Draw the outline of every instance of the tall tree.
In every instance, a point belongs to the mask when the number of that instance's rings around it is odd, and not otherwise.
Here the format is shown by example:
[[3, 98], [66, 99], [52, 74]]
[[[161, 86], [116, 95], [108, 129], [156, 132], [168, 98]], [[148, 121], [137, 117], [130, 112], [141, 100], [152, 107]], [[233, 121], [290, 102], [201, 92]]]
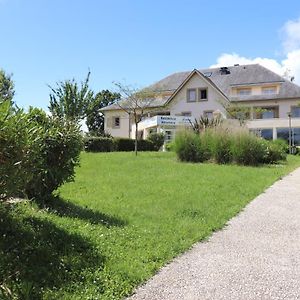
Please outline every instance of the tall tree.
[[137, 156], [138, 147], [137, 149], [138, 131], [138, 125], [142, 120], [149, 112], [151, 104], [155, 96], [155, 91], [147, 88], [140, 90], [135, 88], [131, 86], [122, 84], [123, 83], [116, 82], [115, 84], [122, 99], [122, 100], [117, 102], [118, 106], [129, 115], [129, 119], [131, 116], [135, 125], [135, 153]]
[[15, 92], [14, 89], [14, 83], [12, 80], [12, 75], [5, 73], [5, 71], [1, 69], [0, 70], [0, 99], [1, 101], [5, 101], [7, 100], [12, 102], [13, 97]]
[[56, 87], [48, 86], [51, 90], [50, 97], [50, 104], [49, 109], [52, 114], [61, 118], [64, 118], [76, 122], [78, 122], [86, 117], [87, 111], [93, 98], [94, 93], [90, 90], [89, 85], [90, 72], [89, 71], [85, 80], [79, 84], [74, 80], [76, 79], [61, 81], [56, 83]]
[[104, 116], [102, 112], [100, 110], [104, 107], [113, 103], [117, 100], [119, 100], [121, 95], [118, 93], [111, 92], [108, 90], [101, 90], [103, 91], [97, 93], [94, 97], [90, 104], [88, 109], [87, 116], [86, 124], [88, 128], [90, 134], [98, 136], [101, 136], [105, 134], [104, 129]]

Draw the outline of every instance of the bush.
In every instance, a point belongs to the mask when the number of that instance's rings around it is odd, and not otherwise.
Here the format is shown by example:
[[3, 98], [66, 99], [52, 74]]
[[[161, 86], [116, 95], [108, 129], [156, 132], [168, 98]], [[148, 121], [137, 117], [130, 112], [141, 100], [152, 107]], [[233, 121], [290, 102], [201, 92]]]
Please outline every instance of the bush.
[[[115, 140], [116, 148], [115, 146], [116, 151], [122, 151], [120, 152], [127, 151], [134, 151], [135, 147], [135, 141], [134, 139], [126, 138], [115, 138]], [[138, 140], [138, 151], [155, 151], [154, 146], [154, 145], [151, 141], [147, 140]]]
[[155, 149], [155, 146], [153, 142], [148, 140], [138, 140], [138, 151], [157, 151], [160, 149]]
[[286, 160], [287, 156], [286, 148], [288, 148], [287, 143], [283, 140], [279, 140], [281, 139], [272, 141], [266, 143], [267, 152], [264, 163], [275, 163], [279, 161]]
[[163, 145], [164, 143], [164, 139], [165, 137], [163, 133], [152, 133], [152, 135], [151, 133], [147, 139], [149, 141], [153, 143], [153, 146], [155, 151], [159, 151]]
[[134, 151], [135, 147], [135, 141], [133, 139], [127, 138], [115, 138], [116, 150], [117, 151]]
[[26, 169], [22, 167], [28, 152], [27, 138], [28, 132], [33, 132], [35, 128], [31, 128], [30, 124], [26, 124], [26, 116], [22, 110], [14, 110], [11, 105], [11, 101], [0, 101], [0, 179], [0, 185], [1, 189], [0, 194], [0, 199], [9, 196], [16, 196], [23, 192], [26, 181], [32, 177], [32, 174], [27, 174]]
[[179, 132], [176, 136], [174, 144], [174, 149], [178, 156], [178, 157], [181, 161], [194, 162], [202, 162], [207, 159], [205, 148], [201, 143], [200, 135], [194, 133], [189, 131], [182, 131], [184, 132]]
[[113, 138], [105, 137], [86, 137], [84, 140], [84, 147], [85, 151], [90, 152], [110, 152], [115, 151], [116, 147], [116, 144]]
[[253, 134], [245, 131], [241, 131], [234, 135], [233, 140], [231, 147], [232, 154], [233, 156], [233, 160], [239, 164], [246, 165], [252, 165], [254, 166], [264, 162], [267, 154], [267, 150], [265, 146], [265, 141], [257, 137]]
[[244, 165], [250, 165], [255, 166], [264, 163], [275, 163], [286, 158], [286, 142], [278, 141], [271, 142], [263, 140], [243, 129], [234, 129], [218, 127], [205, 130], [199, 134], [191, 131], [180, 132], [175, 138], [174, 147], [178, 157], [182, 161], [202, 162], [213, 158], [216, 163], [223, 164], [234, 162]]
[[47, 116], [42, 110], [36, 109], [31, 109], [29, 113], [10, 107], [6, 115], [3, 113], [5, 105], [2, 103], [0, 107], [2, 112], [0, 117], [1, 127], [0, 141], [1, 145], [0, 154], [1, 164], [0, 181], [3, 188], [2, 196], [6, 197], [12, 196], [42, 197], [50, 194], [62, 184], [67, 181], [73, 180], [74, 172], [74, 168], [79, 162], [79, 155], [82, 148], [82, 138], [80, 134], [79, 129], [75, 124]]
[[232, 145], [232, 136], [228, 130], [224, 130], [220, 128], [220, 129], [215, 131], [214, 133], [212, 145], [212, 155], [215, 161], [220, 164], [226, 164], [231, 162], [233, 158], [231, 149]]
[[44, 112], [38, 109], [32, 109], [28, 114], [28, 122], [39, 128], [39, 133], [31, 143], [30, 147], [31, 157], [27, 166], [28, 169], [34, 174], [34, 178], [26, 184], [25, 193], [30, 197], [42, 197], [50, 194], [61, 185], [66, 182], [73, 180], [75, 172], [74, 169], [79, 163], [79, 156], [83, 146], [82, 139], [78, 126], [72, 122], [65, 121], [57, 118], [47, 116]]

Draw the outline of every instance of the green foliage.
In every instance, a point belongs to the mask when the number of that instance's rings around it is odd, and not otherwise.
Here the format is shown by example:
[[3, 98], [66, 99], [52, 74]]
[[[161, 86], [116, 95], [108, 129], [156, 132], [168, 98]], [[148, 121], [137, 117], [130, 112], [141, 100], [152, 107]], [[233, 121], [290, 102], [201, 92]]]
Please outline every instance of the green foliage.
[[36, 109], [32, 109], [28, 115], [28, 122], [35, 125], [39, 130], [38, 135], [31, 145], [31, 154], [30, 171], [35, 174], [33, 179], [29, 181], [26, 187], [26, 194], [30, 197], [39, 197], [50, 194], [62, 184], [67, 181], [73, 180], [74, 174], [74, 167], [79, 164], [79, 156], [83, 146], [81, 137], [78, 126], [72, 122], [63, 120], [58, 118], [52, 118], [47, 116], [43, 111]]
[[231, 145], [231, 149], [233, 158], [233, 160], [239, 164], [246, 165], [252, 165], [254, 166], [263, 163], [266, 156], [267, 155], [266, 142], [252, 134], [245, 131], [242, 131], [235, 134], [233, 138], [233, 141]]
[[220, 128], [218, 130], [214, 131], [212, 139], [212, 155], [214, 159], [217, 163], [222, 164], [230, 163], [233, 159], [231, 150], [231, 146], [233, 142], [232, 137], [228, 130]]
[[88, 74], [84, 82], [82, 82], [80, 86], [75, 80], [76, 79], [63, 81], [57, 83], [55, 88], [48, 86], [51, 90], [50, 97], [50, 104], [49, 109], [53, 116], [69, 121], [76, 122], [86, 117], [89, 107], [93, 99], [93, 92], [89, 88], [88, 82], [89, 84], [90, 71]]
[[13, 109], [9, 101], [0, 102], [0, 124], [1, 128], [0, 135], [0, 171], [1, 197], [16, 196], [21, 196], [38, 197], [50, 194], [58, 187], [65, 182], [73, 179], [74, 173], [74, 168], [79, 162], [79, 155], [82, 148], [82, 139], [78, 127], [74, 123], [56, 118], [47, 116], [42, 110], [36, 109], [31, 109], [28, 114], [19, 109]]
[[206, 150], [204, 146], [201, 142], [200, 135], [194, 133], [189, 131], [182, 131], [184, 132], [179, 132], [176, 136], [174, 147], [179, 159], [182, 161], [193, 162], [202, 162], [206, 159], [205, 150]]
[[[131, 151], [135, 151], [135, 140], [128, 138], [115, 138], [116, 150], [117, 151], [122, 151], [120, 152], [126, 151], [124, 152]], [[138, 150], [141, 151], [155, 151], [153, 142], [146, 140], [139, 140], [137, 141], [138, 145]]]
[[184, 161], [201, 162], [213, 159], [216, 163], [223, 164], [234, 162], [243, 165], [251, 165], [255, 166], [264, 163], [275, 163], [286, 159], [286, 145], [281, 142], [271, 142], [261, 139], [245, 130], [231, 130], [220, 127], [207, 129], [199, 134], [197, 134], [191, 131], [186, 131], [176, 135], [175, 144], [175, 150], [180, 160]]
[[[84, 147], [87, 152], [111, 152], [115, 151], [126, 152], [134, 151], [135, 147], [135, 140], [127, 138], [116, 138], [96, 137], [86, 137], [84, 140]], [[155, 147], [153, 142], [148, 140], [138, 140], [138, 146], [140, 151], [157, 151]]]
[[32, 178], [34, 174], [28, 174], [25, 167], [22, 166], [29, 161], [29, 145], [28, 140], [33, 139], [35, 134], [35, 128], [31, 124], [27, 124], [26, 116], [22, 110], [17, 109], [13, 110], [11, 100], [7, 100], [0, 102], [0, 180], [0, 198], [6, 197], [8, 195], [18, 195], [24, 188], [26, 182]]
[[86, 137], [84, 140], [84, 147], [85, 151], [90, 152], [111, 152], [116, 150], [116, 146], [115, 142], [113, 138], [101, 137]]
[[199, 133], [205, 130], [210, 128], [214, 128], [220, 126], [222, 123], [222, 119], [219, 117], [214, 118], [210, 119], [206, 117], [202, 116], [198, 119], [195, 119], [194, 122], [191, 122], [192, 129], [195, 133]]
[[104, 116], [102, 112], [101, 111], [102, 108], [109, 105], [113, 103], [117, 100], [120, 99], [120, 94], [111, 92], [108, 90], [102, 90], [102, 91], [96, 94], [93, 98], [88, 108], [87, 113], [87, 118], [86, 122], [89, 132], [90, 135], [95, 136], [103, 136], [105, 135], [104, 128]]
[[279, 139], [277, 140], [276, 140], [269, 142], [266, 143], [267, 153], [265, 159], [265, 163], [277, 163], [278, 161], [282, 161], [286, 160], [287, 156], [288, 149], [288, 145], [286, 141], [284, 140]]
[[44, 299], [91, 299], [112, 300], [125, 299], [134, 289], [152, 276], [164, 265], [199, 241], [207, 239], [213, 232], [221, 228], [253, 199], [275, 181], [300, 165], [300, 156], [288, 156], [288, 160], [279, 168], [275, 166], [262, 166], [258, 168], [251, 168], [235, 165], [197, 164], [183, 164], [176, 161], [174, 153], [154, 152], [141, 153], [137, 158], [131, 153], [83, 153], [81, 159], [81, 166], [76, 172], [75, 182], [66, 184], [59, 189], [59, 197], [52, 198], [42, 206], [30, 201], [14, 205], [4, 210], [4, 204], [0, 208], [0, 284], [11, 291], [16, 299], [22, 299], [22, 295], [29, 295], [29, 300]]
[[154, 150], [157, 151], [159, 151], [161, 148], [163, 146], [165, 137], [163, 133], [153, 133], [149, 135], [147, 139], [148, 140], [152, 142], [154, 146]]
[[3, 69], [2, 71], [0, 68], [0, 101], [12, 101], [15, 92], [14, 89], [14, 84], [11, 78], [11, 75], [5, 73]]

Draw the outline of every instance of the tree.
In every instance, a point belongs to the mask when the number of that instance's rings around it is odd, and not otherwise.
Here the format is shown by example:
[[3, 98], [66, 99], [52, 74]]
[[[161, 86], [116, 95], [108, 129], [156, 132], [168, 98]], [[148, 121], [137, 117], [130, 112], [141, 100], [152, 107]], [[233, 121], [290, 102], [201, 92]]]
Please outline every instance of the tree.
[[97, 136], [101, 136], [105, 134], [104, 129], [104, 116], [102, 112], [100, 110], [104, 107], [111, 104], [120, 99], [120, 94], [118, 93], [111, 92], [108, 90], [102, 90], [102, 91], [96, 94], [90, 104], [88, 108], [86, 124], [88, 128], [90, 134]]
[[89, 84], [90, 72], [88, 72], [86, 79], [79, 85], [74, 79], [57, 82], [55, 88], [48, 86], [51, 90], [50, 97], [50, 104], [49, 109], [52, 114], [53, 115], [58, 117], [64, 119], [78, 123], [78, 122], [86, 117], [87, 111], [93, 98], [94, 93], [89, 88]]
[[116, 81], [115, 85], [117, 88], [122, 100], [117, 102], [118, 106], [129, 115], [129, 119], [131, 116], [135, 125], [135, 153], [137, 156], [138, 125], [142, 120], [149, 112], [149, 109], [154, 97], [155, 97], [155, 92], [152, 90], [147, 88], [140, 90], [133, 87], [129, 85], [125, 85]]
[[0, 100], [3, 101], [8, 101], [12, 102], [13, 97], [15, 92], [14, 89], [14, 83], [12, 80], [12, 75], [8, 74], [6, 74], [4, 70], [0, 69]]

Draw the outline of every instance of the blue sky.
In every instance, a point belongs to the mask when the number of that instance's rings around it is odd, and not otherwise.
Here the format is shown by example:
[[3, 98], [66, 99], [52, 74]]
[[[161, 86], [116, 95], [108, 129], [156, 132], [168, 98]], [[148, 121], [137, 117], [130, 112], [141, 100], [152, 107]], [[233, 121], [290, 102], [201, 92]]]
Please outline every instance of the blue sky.
[[300, 1], [255, 0], [249, 1], [199, 1], [194, 0], [178, 1], [113, 0], [107, 1], [92, 0], [0, 0], [0, 26], [1, 30], [0, 61], [0, 68], [13, 75], [16, 87], [15, 100], [19, 106], [26, 107], [30, 105], [47, 108], [49, 100], [49, 89], [46, 84], [54, 85], [59, 80], [75, 78], [81, 81], [91, 69], [91, 88], [96, 91], [104, 89], [113, 89], [112, 81], [121, 81], [141, 87], [152, 83], [174, 72], [225, 64], [258, 62], [264, 64], [279, 73], [287, 69], [300, 80], [300, 45]]

